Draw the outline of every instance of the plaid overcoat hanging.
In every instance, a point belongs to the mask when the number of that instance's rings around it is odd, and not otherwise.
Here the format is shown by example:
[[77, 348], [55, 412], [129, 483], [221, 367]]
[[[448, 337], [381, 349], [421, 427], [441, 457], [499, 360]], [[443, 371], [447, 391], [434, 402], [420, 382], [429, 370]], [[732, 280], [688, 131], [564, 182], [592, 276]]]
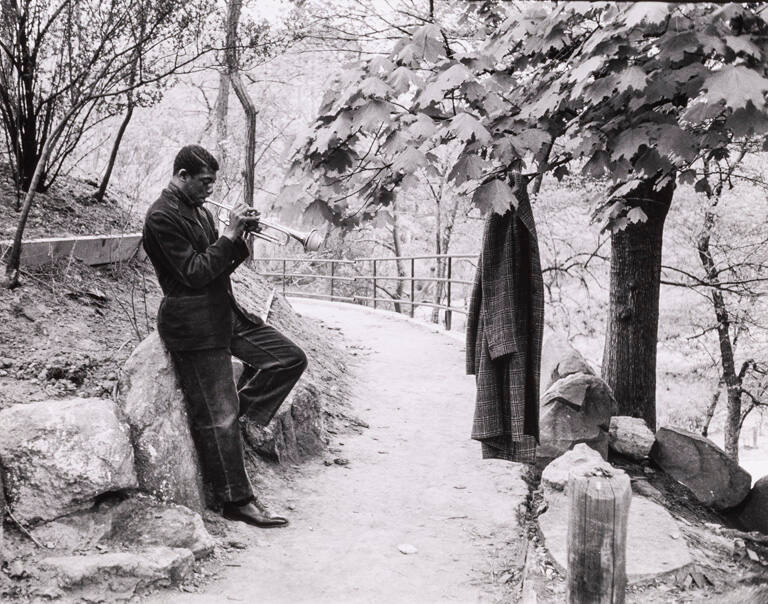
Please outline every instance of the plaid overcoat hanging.
[[544, 297], [539, 252], [534, 219], [526, 192], [523, 187], [516, 193], [518, 207], [500, 215], [493, 212], [486, 221], [483, 242], [470, 302], [467, 322], [466, 373], [476, 375], [477, 396], [471, 437], [482, 442], [482, 457], [530, 463], [534, 461], [539, 434], [539, 381], [544, 315]]

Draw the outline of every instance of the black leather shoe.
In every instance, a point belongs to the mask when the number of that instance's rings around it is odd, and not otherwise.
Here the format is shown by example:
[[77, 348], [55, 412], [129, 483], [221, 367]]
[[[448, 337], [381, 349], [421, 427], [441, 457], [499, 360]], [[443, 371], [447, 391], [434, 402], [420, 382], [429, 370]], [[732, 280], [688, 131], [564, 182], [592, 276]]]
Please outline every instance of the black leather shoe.
[[258, 502], [254, 500], [243, 505], [230, 504], [224, 504], [222, 513], [223, 517], [230, 520], [240, 521], [255, 526], [262, 528], [277, 528], [287, 526], [289, 522], [286, 518], [269, 514]]

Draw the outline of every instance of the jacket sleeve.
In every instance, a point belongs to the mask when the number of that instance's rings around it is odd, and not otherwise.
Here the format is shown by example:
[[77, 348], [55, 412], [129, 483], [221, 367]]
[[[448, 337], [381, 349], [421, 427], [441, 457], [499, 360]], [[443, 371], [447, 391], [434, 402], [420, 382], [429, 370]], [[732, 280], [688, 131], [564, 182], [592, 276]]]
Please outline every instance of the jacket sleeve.
[[149, 235], [154, 241], [154, 246], [159, 252], [168, 268], [181, 283], [193, 289], [202, 289], [224, 273], [229, 273], [247, 257], [242, 248], [247, 252], [245, 243], [234, 243], [224, 236], [220, 237], [203, 252], [197, 252], [175, 219], [160, 211], [151, 214], [147, 217], [145, 235]]

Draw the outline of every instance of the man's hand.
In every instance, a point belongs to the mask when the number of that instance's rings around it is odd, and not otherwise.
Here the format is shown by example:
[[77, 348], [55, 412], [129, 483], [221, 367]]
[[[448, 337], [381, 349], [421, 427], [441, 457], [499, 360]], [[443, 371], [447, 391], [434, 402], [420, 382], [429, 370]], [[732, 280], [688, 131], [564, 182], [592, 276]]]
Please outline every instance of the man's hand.
[[223, 235], [233, 241], [240, 237], [246, 232], [258, 232], [262, 229], [259, 224], [259, 212], [242, 203], [239, 203], [230, 210], [229, 219], [229, 223], [224, 231]]

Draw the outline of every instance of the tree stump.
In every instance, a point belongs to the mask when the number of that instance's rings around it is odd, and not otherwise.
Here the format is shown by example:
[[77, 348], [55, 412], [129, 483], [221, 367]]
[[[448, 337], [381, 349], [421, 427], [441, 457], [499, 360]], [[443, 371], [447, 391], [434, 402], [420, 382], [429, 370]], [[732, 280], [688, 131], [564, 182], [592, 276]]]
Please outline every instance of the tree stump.
[[628, 515], [631, 499], [631, 486], [629, 477], [623, 472], [609, 473], [603, 470], [599, 475], [585, 476], [570, 475], [568, 488], [570, 497], [569, 502], [567, 604], [623, 604], [625, 599], [626, 577], [626, 540]]

